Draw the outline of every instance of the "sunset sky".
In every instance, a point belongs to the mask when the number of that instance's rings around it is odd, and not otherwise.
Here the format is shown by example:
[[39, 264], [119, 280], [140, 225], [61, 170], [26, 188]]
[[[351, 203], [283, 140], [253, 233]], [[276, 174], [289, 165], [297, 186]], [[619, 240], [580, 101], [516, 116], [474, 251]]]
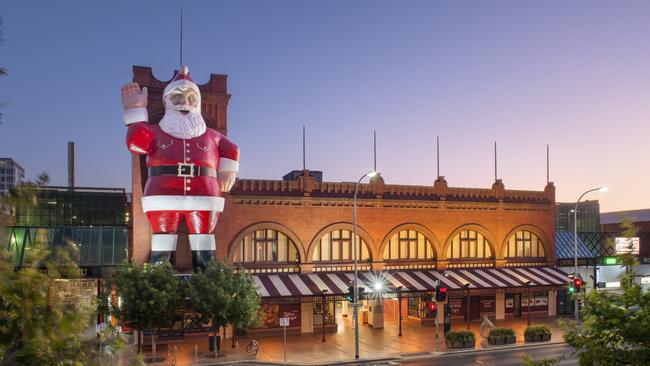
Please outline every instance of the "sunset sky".
[[30, 179], [42, 171], [49, 172], [53, 185], [66, 185], [66, 141], [76, 141], [78, 186], [130, 188], [130, 155], [124, 144], [125, 131], [119, 95], [119, 86], [132, 78], [132, 65], [152, 66], [156, 78], [167, 81], [178, 66], [179, 10], [183, 3], [185, 30], [184, 58], [195, 81], [205, 83], [211, 73], [227, 74], [231, 99], [229, 110], [229, 137], [241, 147], [240, 178], [280, 179], [288, 171], [302, 168], [302, 124], [307, 128], [307, 169], [322, 170], [327, 181], [353, 181], [373, 167], [373, 130], [377, 131], [378, 167], [388, 184], [432, 185], [436, 175], [435, 138], [440, 135], [441, 172], [451, 186], [490, 188], [494, 178], [493, 143], [498, 142], [499, 177], [509, 189], [543, 190], [546, 180], [546, 144], [550, 145], [550, 179], [556, 183], [558, 201], [575, 201], [583, 191], [605, 184], [609, 192], [591, 194], [587, 198], [600, 200], [602, 211], [650, 208], [650, 1], [228, 1], [110, 1], [103, 2], [6, 0], [0, 6], [4, 42], [0, 47], [0, 65], [9, 71], [0, 81], [0, 103], [4, 103], [0, 128], [0, 157], [12, 157], [24, 166]]

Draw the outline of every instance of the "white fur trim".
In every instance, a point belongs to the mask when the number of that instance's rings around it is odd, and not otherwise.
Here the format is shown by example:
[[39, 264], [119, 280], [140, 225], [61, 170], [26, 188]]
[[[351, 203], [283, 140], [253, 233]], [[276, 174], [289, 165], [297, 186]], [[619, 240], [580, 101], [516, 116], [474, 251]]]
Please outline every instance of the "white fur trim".
[[218, 171], [232, 171], [237, 172], [239, 168], [239, 162], [231, 159], [223, 158], [224, 157], [220, 158], [219, 164]]
[[194, 251], [202, 251], [212, 250], [212, 251], [216, 250], [216, 243], [215, 238], [213, 234], [188, 234], [191, 250]]
[[146, 196], [142, 197], [142, 206], [144, 212], [155, 211], [213, 211], [222, 212], [224, 205], [224, 197], [206, 196], [176, 196], [158, 195], [156, 196]]
[[132, 109], [125, 110], [123, 115], [126, 126], [136, 122], [144, 122], [148, 121], [148, 113], [146, 108], [130, 108]]
[[177, 244], [177, 234], [152, 234], [151, 249], [153, 251], [175, 251]]

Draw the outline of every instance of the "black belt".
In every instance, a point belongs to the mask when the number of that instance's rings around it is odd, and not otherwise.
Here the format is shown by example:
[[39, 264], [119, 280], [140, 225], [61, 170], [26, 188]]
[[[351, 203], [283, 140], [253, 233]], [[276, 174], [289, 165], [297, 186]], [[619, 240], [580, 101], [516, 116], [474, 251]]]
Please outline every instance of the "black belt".
[[149, 176], [168, 175], [172, 175], [180, 177], [187, 177], [206, 176], [217, 177], [216, 169], [208, 167], [198, 166], [191, 164], [186, 164], [180, 163], [175, 166], [163, 166], [149, 167]]

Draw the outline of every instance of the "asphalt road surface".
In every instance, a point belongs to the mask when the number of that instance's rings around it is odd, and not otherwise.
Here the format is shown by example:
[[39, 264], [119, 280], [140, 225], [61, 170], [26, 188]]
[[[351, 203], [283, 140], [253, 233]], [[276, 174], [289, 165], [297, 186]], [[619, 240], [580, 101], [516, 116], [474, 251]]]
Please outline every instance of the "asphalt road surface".
[[519, 366], [524, 365], [521, 356], [524, 352], [530, 357], [535, 360], [560, 356], [564, 356], [564, 359], [556, 365], [566, 366], [579, 364], [576, 356], [572, 356], [573, 348], [563, 344], [558, 345], [554, 345], [535, 347], [528, 347], [524, 349], [513, 348], [515, 349], [493, 350], [486, 352], [472, 352], [439, 356], [421, 357], [394, 361], [359, 363], [359, 365], [373, 365], [377, 366], [404, 365], [418, 366], [422, 365], [455, 366], [469, 365], [476, 366], [487, 366], [491, 365], [506, 366]]

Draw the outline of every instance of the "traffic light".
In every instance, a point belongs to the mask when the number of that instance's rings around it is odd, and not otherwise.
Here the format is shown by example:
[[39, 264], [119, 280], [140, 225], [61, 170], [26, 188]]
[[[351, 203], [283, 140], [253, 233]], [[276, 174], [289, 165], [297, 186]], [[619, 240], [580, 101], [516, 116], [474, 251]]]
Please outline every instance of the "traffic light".
[[573, 283], [574, 287], [574, 291], [578, 293], [580, 293], [581, 287], [583, 283], [582, 279], [578, 278], [574, 278]]
[[360, 300], [364, 300], [366, 297], [366, 291], [365, 287], [358, 287], [358, 299]]
[[437, 308], [436, 303], [434, 302], [429, 302], [431, 303], [427, 303], [427, 310], [431, 313], [435, 313]]
[[446, 301], [447, 295], [447, 288], [443, 286], [437, 286], [436, 289], [436, 301], [438, 302], [442, 302]]
[[352, 302], [354, 302], [354, 286], [349, 286], [348, 289], [347, 301]]

